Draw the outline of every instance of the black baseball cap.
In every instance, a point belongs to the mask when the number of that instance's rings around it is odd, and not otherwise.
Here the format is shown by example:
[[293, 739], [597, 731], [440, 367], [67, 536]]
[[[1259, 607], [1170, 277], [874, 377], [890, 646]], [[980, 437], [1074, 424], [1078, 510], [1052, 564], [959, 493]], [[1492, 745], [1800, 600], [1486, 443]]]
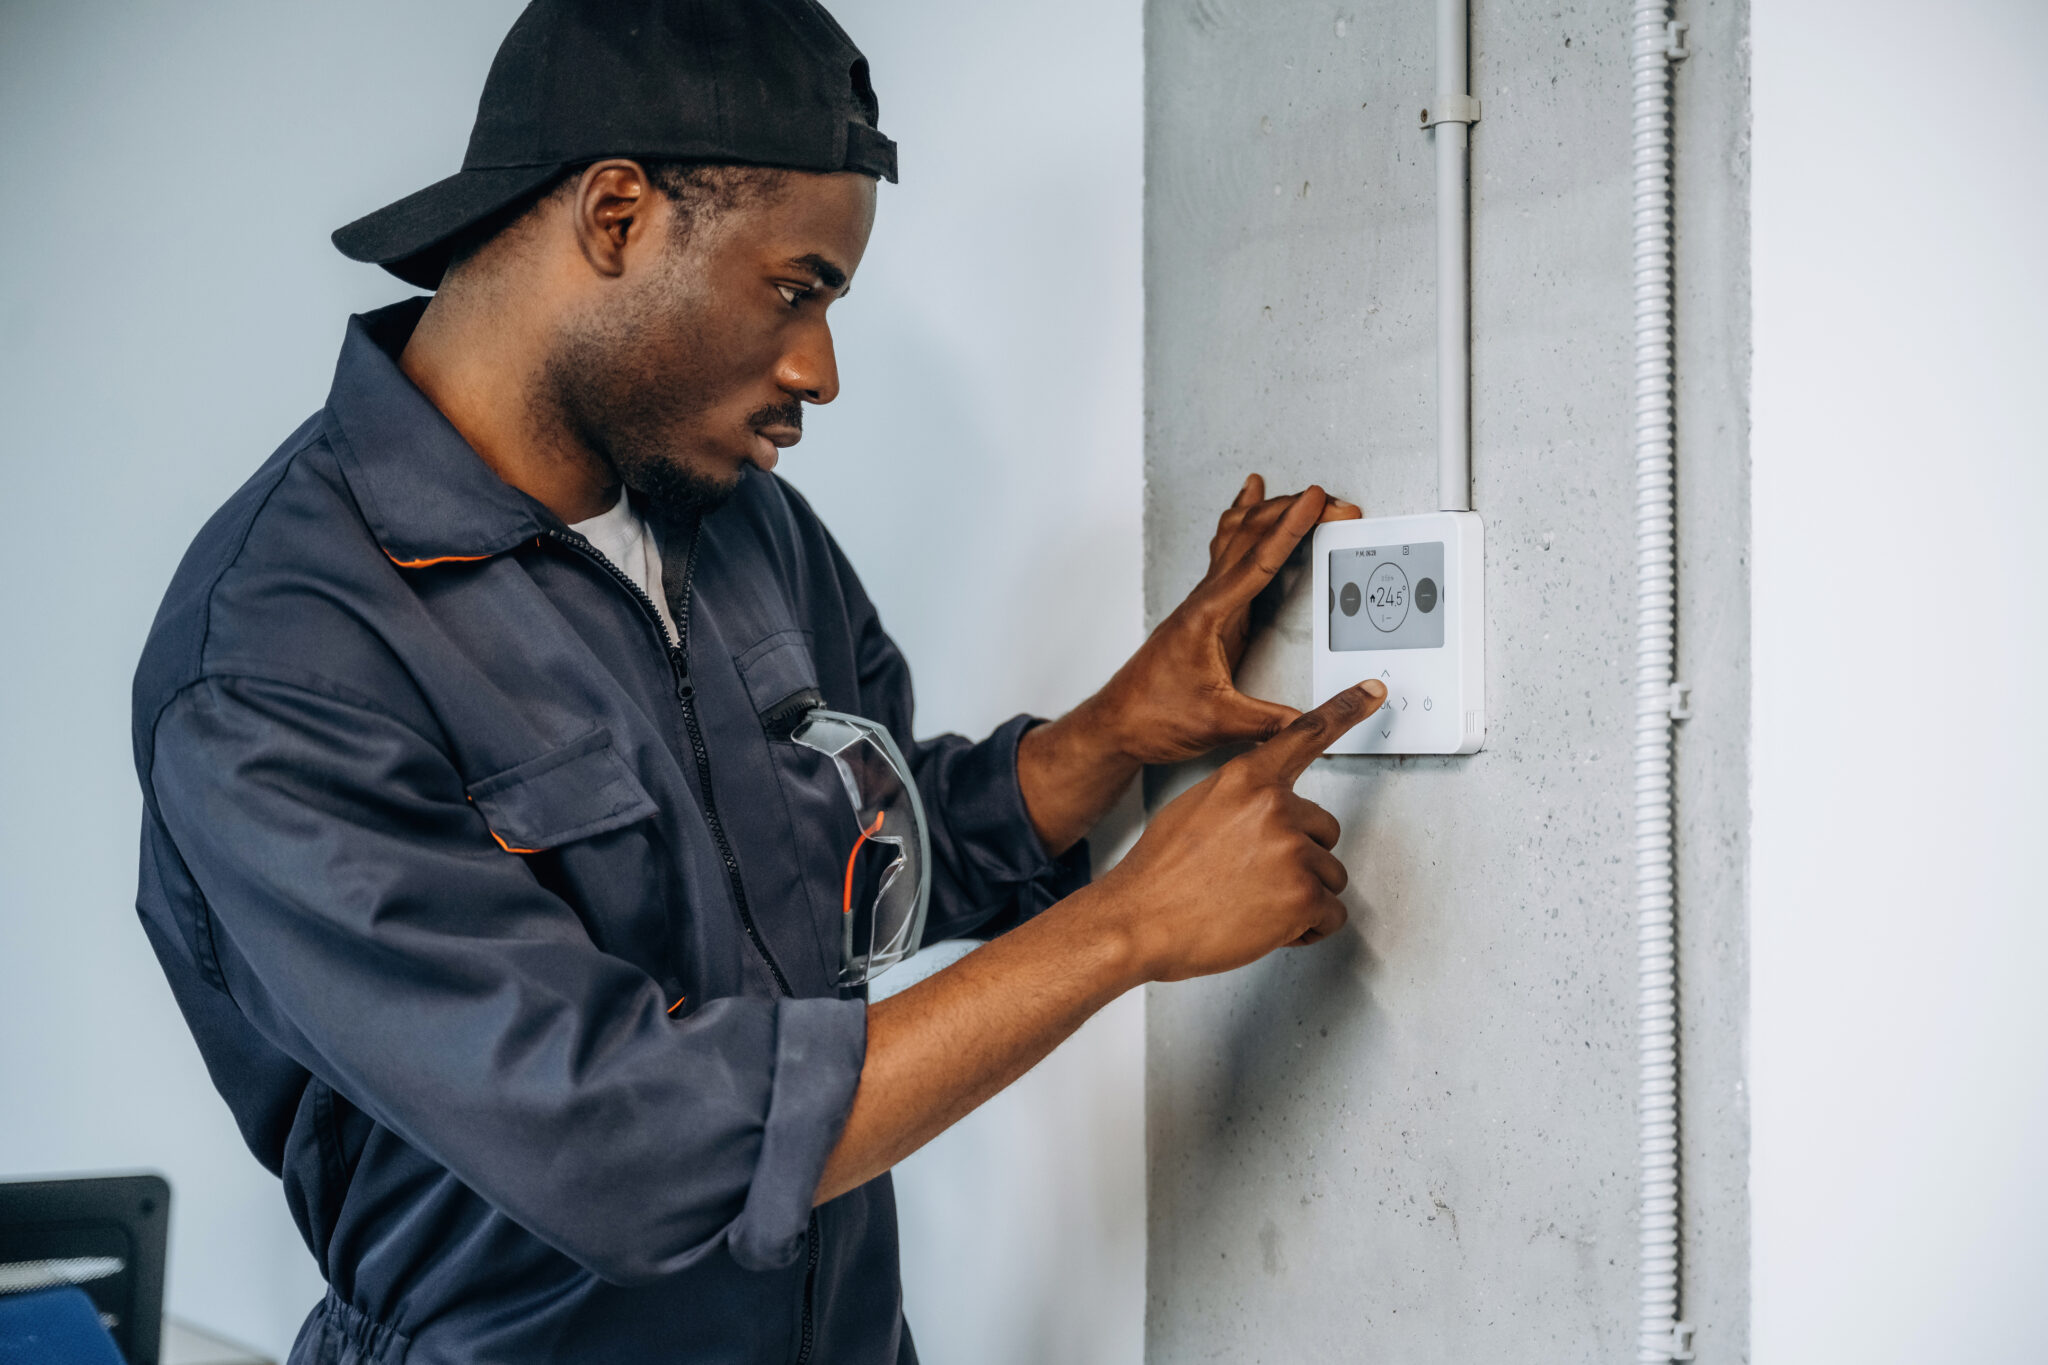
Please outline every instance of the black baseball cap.
[[896, 181], [896, 145], [877, 129], [878, 107], [864, 56], [816, 0], [533, 0], [502, 42], [487, 76], [461, 171], [335, 231], [331, 239], [344, 256], [378, 265], [410, 284], [434, 290], [465, 231], [515, 207], [575, 167], [609, 157], [764, 166], [828, 173], [848, 170]]

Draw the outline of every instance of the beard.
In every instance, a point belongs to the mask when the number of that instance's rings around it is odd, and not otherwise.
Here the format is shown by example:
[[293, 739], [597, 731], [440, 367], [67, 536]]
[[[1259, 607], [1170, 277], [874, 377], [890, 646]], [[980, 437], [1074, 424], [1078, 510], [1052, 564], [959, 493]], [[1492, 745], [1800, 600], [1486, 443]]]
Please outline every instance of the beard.
[[739, 478], [724, 483], [698, 471], [667, 454], [628, 444], [613, 452], [609, 460], [623, 484], [647, 510], [651, 519], [665, 523], [677, 523], [715, 511], [739, 489]]
[[658, 375], [606, 326], [596, 335], [584, 331], [563, 338], [545, 360], [539, 395], [566, 429], [660, 520], [679, 521], [713, 511], [737, 490], [738, 480], [722, 481], [695, 469], [683, 460], [677, 435], [697, 413], [684, 388], [674, 387], [671, 378]]
[[[544, 362], [534, 401], [550, 410], [540, 415], [560, 423], [627, 488], [655, 519], [674, 522], [708, 514], [736, 493], [745, 470], [720, 478], [693, 466], [686, 456], [694, 433], [698, 432], [724, 377], [712, 371], [723, 348], [704, 333], [701, 308], [679, 272], [648, 292], [639, 305], [580, 320], [562, 330]], [[776, 423], [801, 429], [802, 402], [793, 398], [786, 403], [763, 406], [744, 419], [748, 431]]]

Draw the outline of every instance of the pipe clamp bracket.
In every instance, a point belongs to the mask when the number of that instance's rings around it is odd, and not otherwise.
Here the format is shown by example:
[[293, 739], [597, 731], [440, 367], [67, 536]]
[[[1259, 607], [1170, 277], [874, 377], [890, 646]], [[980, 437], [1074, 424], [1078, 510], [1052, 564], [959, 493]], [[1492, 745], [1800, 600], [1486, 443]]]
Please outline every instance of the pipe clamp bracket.
[[1670, 1322], [1667, 1329], [1646, 1341], [1643, 1345], [1662, 1358], [1668, 1351], [1668, 1358], [1673, 1361], [1691, 1361], [1695, 1359], [1693, 1341], [1695, 1326], [1683, 1321]]
[[1420, 127], [1426, 130], [1442, 123], [1474, 124], [1480, 120], [1480, 103], [1476, 98], [1463, 94], [1439, 93], [1434, 99], [1431, 106], [1420, 111]]

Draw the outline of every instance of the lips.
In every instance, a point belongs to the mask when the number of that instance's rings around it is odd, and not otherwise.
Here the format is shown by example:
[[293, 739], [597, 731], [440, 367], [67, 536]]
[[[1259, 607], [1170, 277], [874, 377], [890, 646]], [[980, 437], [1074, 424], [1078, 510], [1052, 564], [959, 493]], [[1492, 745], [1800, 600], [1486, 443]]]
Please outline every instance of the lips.
[[801, 440], [801, 428], [779, 424], [771, 424], [756, 428], [748, 459], [763, 472], [772, 472], [778, 461], [780, 449], [792, 446]]

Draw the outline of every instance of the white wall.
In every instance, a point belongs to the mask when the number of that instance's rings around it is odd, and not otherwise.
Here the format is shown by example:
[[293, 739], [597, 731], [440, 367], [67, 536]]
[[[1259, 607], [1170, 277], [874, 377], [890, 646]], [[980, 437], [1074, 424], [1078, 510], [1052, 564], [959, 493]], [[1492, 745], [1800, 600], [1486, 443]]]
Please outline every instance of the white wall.
[[[925, 0], [827, 0], [871, 60], [885, 127], [901, 144], [902, 183], [884, 188], [876, 230], [853, 293], [834, 311], [844, 395], [810, 420], [805, 441], [780, 466], [832, 524], [918, 672], [920, 728], [983, 732], [1021, 709], [1054, 715], [1094, 690], [1141, 636], [1141, 56], [1138, 0], [1044, 0], [1018, 7]], [[927, 1365], [1136, 1365], [1142, 1350], [1144, 1215], [1141, 1000], [1136, 992], [1108, 1009], [1036, 1071], [899, 1168], [906, 1310]], [[957, 954], [943, 951], [883, 979], [885, 995]], [[1098, 837], [1098, 859], [1119, 847], [1120, 828]]]
[[2048, 440], [2040, 407], [2048, 358], [2048, 163], [2038, 143], [2048, 119], [2048, 10], [2033, 0], [1979, 0], [1934, 7], [1895, 0], [1754, 0], [1755, 119], [1753, 1144], [1755, 1359], [1764, 1364], [2040, 1361], [2048, 1317], [2048, 902], [2041, 851], [2048, 828], [2048, 722], [2036, 698], [2048, 669]]
[[[455, 167], [489, 56], [519, 6], [506, 0], [178, 6], [83, 0], [0, 4], [0, 448], [12, 522], [0, 550], [0, 1065], [0, 1175], [156, 1166], [175, 1184], [170, 1296], [173, 1310], [281, 1354], [319, 1286], [273, 1182], [247, 1154], [208, 1081], [133, 917], [135, 793], [126, 732], [128, 677], [165, 580], [199, 522], [323, 396], [345, 314], [402, 296], [403, 287], [332, 252], [328, 230]], [[1013, 710], [1070, 704], [1135, 643], [1139, 628], [1138, 9], [1066, 0], [1010, 10], [915, 0], [849, 0], [835, 10], [872, 59], [887, 128], [902, 144], [904, 184], [885, 188], [874, 249], [838, 321], [846, 395], [784, 465], [838, 530], [919, 670], [925, 725], [980, 729]], [[907, 1298], [927, 1361], [1133, 1361], [1138, 1353], [1143, 1228], [1137, 1002], [1124, 1002], [1014, 1090], [911, 1162], [902, 1175]]]

